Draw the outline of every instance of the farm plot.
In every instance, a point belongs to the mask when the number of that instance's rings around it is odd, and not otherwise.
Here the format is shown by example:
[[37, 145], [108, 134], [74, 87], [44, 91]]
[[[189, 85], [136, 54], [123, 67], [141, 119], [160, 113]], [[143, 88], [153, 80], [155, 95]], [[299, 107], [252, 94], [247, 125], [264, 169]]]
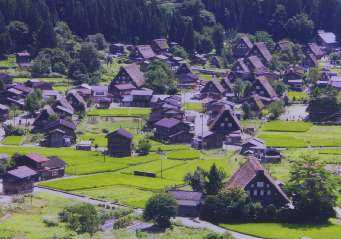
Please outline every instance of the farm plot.
[[307, 132], [313, 126], [311, 123], [305, 122], [285, 121], [270, 121], [272, 122], [267, 122], [267, 123], [263, 125], [262, 130], [265, 131], [285, 132]]
[[158, 191], [162, 190], [166, 187], [168, 187], [182, 184], [182, 181], [178, 180], [179, 181], [164, 179], [143, 177], [118, 173], [104, 173], [100, 174], [86, 176], [83, 176], [75, 178], [63, 179], [54, 181], [46, 182], [42, 182], [40, 185], [61, 190], [66, 191], [71, 191], [89, 189], [111, 186], [119, 185], [136, 187], [136, 188], [153, 191]]
[[87, 113], [88, 116], [94, 116], [113, 117], [148, 117], [150, 113], [151, 110], [148, 108], [136, 108], [130, 107], [132, 108], [124, 107], [118, 107], [120, 108], [104, 109], [94, 109]]
[[259, 134], [258, 137], [264, 140], [268, 146], [272, 147], [295, 148], [303, 148], [311, 146], [312, 147], [337, 147], [341, 146], [341, 127], [333, 126], [312, 126], [308, 131], [304, 132], [274, 132], [264, 131]]
[[73, 191], [73, 193], [90, 197], [98, 199], [106, 200], [138, 208], [143, 208], [146, 202], [155, 192], [145, 190], [141, 190], [134, 187], [128, 186], [116, 185], [114, 186], [106, 187], [90, 189]]
[[23, 140], [23, 136], [9, 136], [5, 137], [3, 141], [1, 143], [4, 145], [14, 145], [18, 146], [22, 144]]

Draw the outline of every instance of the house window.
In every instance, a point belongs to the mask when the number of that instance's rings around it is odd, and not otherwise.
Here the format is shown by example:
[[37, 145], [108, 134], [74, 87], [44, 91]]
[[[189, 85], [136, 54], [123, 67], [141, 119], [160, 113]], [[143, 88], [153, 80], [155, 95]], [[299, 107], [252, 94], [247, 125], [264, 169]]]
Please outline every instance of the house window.
[[257, 187], [264, 187], [264, 182], [257, 182]]
[[232, 123], [228, 123], [228, 127], [231, 128], [232, 128]]
[[254, 184], [251, 184], [251, 188], [255, 187], [254, 186]]
[[271, 194], [271, 190], [267, 190], [267, 195], [270, 196]]
[[257, 196], [257, 190], [254, 190], [253, 193], [254, 196]]
[[270, 186], [270, 184], [266, 184], [266, 187], [269, 188]]
[[265, 195], [264, 194], [264, 190], [261, 190], [260, 193], [261, 196]]
[[258, 91], [260, 88], [260, 86], [257, 85], [256, 88]]
[[260, 94], [263, 95], [264, 95], [264, 91], [260, 91]]
[[220, 126], [223, 127], [225, 126], [225, 123], [221, 123]]

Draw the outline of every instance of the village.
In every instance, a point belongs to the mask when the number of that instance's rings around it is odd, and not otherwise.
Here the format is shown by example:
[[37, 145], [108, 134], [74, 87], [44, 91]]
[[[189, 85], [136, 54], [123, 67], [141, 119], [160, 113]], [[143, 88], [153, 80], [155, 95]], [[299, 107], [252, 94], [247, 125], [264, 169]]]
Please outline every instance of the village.
[[[0, 205], [7, 209], [12, 203], [26, 207], [29, 200], [72, 200], [79, 200], [107, 210], [127, 210], [126, 214], [133, 215], [131, 219], [111, 215], [101, 224], [102, 234], [116, 229], [126, 229], [134, 233], [146, 230], [154, 225], [141, 219], [142, 208], [146, 212], [149, 199], [163, 193], [174, 199], [177, 205], [176, 216], [185, 226], [210, 230], [201, 226], [200, 222], [209, 221], [219, 226], [231, 234], [231, 238], [287, 238], [280, 235], [271, 235], [259, 233], [252, 227], [259, 223], [276, 231], [276, 222], [293, 223], [282, 218], [296, 215], [293, 194], [286, 186], [290, 178], [293, 161], [310, 156], [317, 158], [324, 164], [323, 168], [339, 181], [333, 189], [337, 191], [332, 220], [317, 233], [312, 225], [312, 230], [281, 228], [278, 232], [285, 234], [295, 230], [293, 238], [318, 238], [335, 239], [341, 232], [341, 191], [340, 187], [341, 165], [341, 112], [337, 102], [341, 87], [341, 48], [334, 33], [318, 29], [313, 41], [306, 44], [296, 44], [288, 40], [275, 41], [255, 41], [256, 37], [246, 34], [238, 33], [233, 42], [230, 54], [232, 59], [228, 65], [218, 54], [186, 54], [182, 46], [165, 38], [155, 39], [142, 45], [125, 44], [121, 42], [108, 43], [100, 52], [99, 66], [105, 70], [101, 80], [94, 84], [88, 83], [72, 84], [68, 78], [52, 71], [48, 76], [40, 77], [35, 71], [38, 60], [27, 50], [7, 56], [6, 60], [0, 61], [0, 144]], [[49, 226], [46, 232], [50, 237], [35, 237], [26, 225], [22, 231], [3, 217], [0, 209], [0, 230], [21, 233], [28, 232], [27, 238], [71, 238]], [[226, 203], [219, 192], [224, 189], [241, 205], [228, 205], [219, 213], [219, 205]], [[25, 220], [16, 212], [9, 210], [5, 214]], [[228, 207], [239, 207], [239, 211], [228, 211]], [[256, 213], [251, 215], [251, 209], [240, 209], [251, 207]], [[244, 192], [250, 200], [244, 199]]]

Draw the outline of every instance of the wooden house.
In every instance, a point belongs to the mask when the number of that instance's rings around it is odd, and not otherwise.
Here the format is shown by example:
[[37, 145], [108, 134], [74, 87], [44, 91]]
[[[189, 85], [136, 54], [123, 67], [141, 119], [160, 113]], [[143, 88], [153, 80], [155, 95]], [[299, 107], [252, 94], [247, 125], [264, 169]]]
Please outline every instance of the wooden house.
[[154, 39], [152, 42], [151, 46], [154, 52], [159, 55], [162, 54], [167, 53], [169, 49], [169, 45], [168, 44], [167, 39], [161, 38], [163, 39]]
[[10, 170], [4, 175], [3, 180], [3, 190], [4, 194], [22, 194], [29, 193], [33, 192], [34, 184], [35, 179], [36, 181], [37, 172], [30, 168], [26, 166], [21, 166], [11, 170]]
[[6, 85], [12, 84], [13, 80], [13, 76], [9, 74], [0, 72], [0, 81], [1, 81]]
[[26, 86], [33, 89], [48, 90], [52, 90], [53, 83], [45, 82], [38, 79], [31, 79], [27, 80], [24, 84]]
[[110, 53], [114, 55], [125, 55], [126, 51], [125, 50], [125, 45], [121, 43], [114, 43], [110, 45]]
[[248, 104], [250, 108], [251, 111], [249, 116], [252, 117], [258, 117], [261, 115], [261, 111], [267, 106], [273, 102], [273, 100], [269, 98], [260, 96], [261, 95], [255, 94], [248, 97], [243, 100], [244, 105], [245, 104]]
[[262, 62], [265, 66], [269, 66], [272, 60], [272, 56], [265, 43], [263, 42], [257, 42], [259, 43], [255, 43], [250, 53], [250, 55], [254, 55], [258, 57]]
[[156, 55], [151, 46], [152, 45], [137, 45], [134, 49], [131, 54], [131, 57], [135, 60], [143, 60], [141, 61], [149, 60], [147, 61], [153, 60], [156, 56]]
[[9, 107], [8, 107], [5, 105], [0, 104], [0, 122], [6, 121], [8, 119], [9, 115]]
[[145, 83], [145, 80], [144, 75], [140, 68], [137, 64], [132, 64], [124, 66], [121, 67], [119, 72], [112, 81], [109, 87], [109, 92], [115, 95], [116, 91], [114, 88], [114, 85], [126, 84], [130, 84], [137, 88], [138, 89], [142, 87]]
[[113, 157], [127, 157], [131, 156], [133, 149], [133, 135], [127, 131], [121, 128], [117, 130], [111, 133], [110, 133], [106, 136], [108, 140], [108, 154]]
[[33, 132], [43, 132], [45, 127], [50, 123], [56, 119], [58, 118], [58, 116], [55, 112], [50, 105], [46, 105], [40, 112], [36, 118], [33, 123], [34, 129], [33, 127]]
[[250, 157], [246, 163], [240, 167], [240, 169], [235, 172], [225, 185], [225, 187], [231, 189], [236, 188], [240, 188], [245, 190], [249, 195], [252, 201], [260, 203], [263, 206], [273, 205], [279, 208], [290, 204], [290, 200], [281, 187], [279, 183], [274, 180], [266, 171], [259, 162], [257, 158]]
[[279, 99], [276, 92], [268, 80], [264, 77], [257, 77], [255, 81], [248, 91], [246, 95], [249, 97], [253, 95], [258, 95], [262, 97], [268, 98], [274, 101]]
[[194, 218], [199, 217], [200, 213], [200, 209], [203, 202], [203, 194], [200, 192], [189, 191], [179, 190], [169, 190], [168, 193], [171, 196], [176, 200], [178, 206], [177, 211], [177, 216]]
[[129, 83], [126, 83], [122, 84], [118, 84], [112, 85], [111, 89], [111, 93], [113, 97], [114, 100], [118, 102], [122, 100], [125, 96], [129, 96], [133, 90], [136, 90], [136, 88], [133, 84]]
[[308, 43], [306, 49], [306, 54], [313, 54], [316, 58], [317, 59], [319, 60], [320, 59], [324, 56], [324, 53], [320, 47], [321, 46], [319, 46], [315, 43]]
[[121, 103], [123, 106], [130, 107], [148, 107], [148, 109], [151, 105], [151, 100], [153, 96], [153, 91], [151, 90], [133, 90], [130, 95], [126, 96], [123, 98]]
[[245, 59], [245, 63], [247, 67], [250, 71], [251, 72], [257, 73], [265, 71], [266, 69], [265, 65], [263, 63], [259, 57], [255, 55], [253, 55], [246, 58]]
[[30, 68], [32, 66], [31, 61], [31, 54], [27, 51], [22, 51], [24, 52], [19, 52], [15, 54], [16, 56], [16, 63], [20, 66], [18, 67], [25, 68]]
[[311, 54], [307, 54], [305, 57], [304, 61], [303, 62], [303, 66], [307, 68], [313, 68], [318, 66], [318, 62], [316, 57], [314, 56], [316, 55]]
[[68, 92], [66, 98], [67, 100], [75, 111], [78, 112], [85, 112], [87, 108], [87, 104], [84, 99], [77, 91], [73, 90], [72, 90]]
[[55, 112], [62, 118], [66, 118], [71, 119], [73, 114], [74, 114], [74, 110], [73, 106], [69, 103], [66, 97], [62, 96], [61, 95], [54, 103], [53, 101], [52, 107]]
[[218, 80], [211, 80], [210, 82], [209, 80], [201, 90], [200, 93], [203, 99], [204, 98], [209, 97], [215, 99], [219, 99], [223, 97], [224, 97], [225, 92], [225, 88], [222, 85]]
[[226, 107], [225, 107], [219, 111], [214, 117], [209, 120], [208, 125], [209, 130], [215, 133], [215, 134], [219, 134], [224, 136], [228, 135], [233, 132], [240, 130], [241, 130], [240, 122], [232, 110]]
[[292, 66], [284, 72], [283, 79], [286, 84], [293, 90], [302, 91], [304, 86], [304, 80], [303, 80], [305, 72], [304, 68], [302, 68], [298, 66]]
[[191, 67], [188, 63], [182, 63], [177, 70], [176, 74], [178, 79], [178, 86], [181, 87], [189, 88], [193, 88], [196, 86], [199, 79], [199, 77], [195, 74], [192, 72]]
[[188, 143], [192, 141], [193, 136], [190, 132], [190, 127], [182, 121], [172, 118], [163, 118], [154, 124], [155, 129], [154, 134], [154, 138], [162, 142], [171, 143]]
[[319, 30], [317, 33], [316, 40], [318, 44], [324, 48], [327, 53], [330, 53], [339, 46], [336, 36], [333, 32], [326, 32], [323, 30]]
[[235, 42], [233, 46], [233, 53], [236, 58], [241, 58], [247, 56], [252, 49], [253, 48], [253, 44], [249, 38], [245, 35], [244, 35]]
[[91, 102], [95, 104], [99, 104], [101, 102], [106, 101], [104, 102], [108, 101], [109, 98], [111, 103], [112, 100], [110, 100], [114, 97], [112, 95], [109, 91], [109, 87], [105, 85], [92, 85], [91, 87], [90, 85], [91, 91]]
[[45, 130], [46, 134], [46, 141], [45, 143], [47, 147], [66, 147], [71, 146], [71, 145], [76, 143], [76, 135], [75, 133], [76, 125], [71, 121], [63, 119], [59, 119], [59, 120], [54, 121], [47, 125], [44, 130]]

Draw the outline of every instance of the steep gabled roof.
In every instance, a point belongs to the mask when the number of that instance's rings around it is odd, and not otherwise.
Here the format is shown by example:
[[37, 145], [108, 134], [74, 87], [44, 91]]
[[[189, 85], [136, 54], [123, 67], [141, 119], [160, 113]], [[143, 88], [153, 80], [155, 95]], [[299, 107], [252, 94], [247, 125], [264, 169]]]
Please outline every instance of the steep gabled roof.
[[251, 56], [247, 58], [248, 61], [252, 66], [255, 70], [261, 70], [266, 68], [262, 62], [259, 58], [258, 56]]
[[272, 58], [272, 56], [265, 43], [263, 42], [257, 42], [259, 43], [255, 43], [254, 46], [259, 52], [262, 56], [268, 63], [271, 62]]
[[319, 33], [318, 34], [321, 39], [326, 43], [329, 44], [333, 44], [337, 43], [336, 36], [334, 33], [330, 32], [326, 32], [322, 30], [321, 30], [317, 32]]
[[125, 71], [130, 77], [133, 81], [137, 87], [141, 87], [145, 84], [145, 80], [143, 72], [141, 71], [139, 66], [136, 64], [128, 64], [130, 65], [123, 66], [123, 68]]
[[240, 169], [236, 171], [228, 181], [226, 184], [227, 189], [228, 188], [240, 188], [245, 189], [248, 185], [259, 173], [263, 173], [264, 175], [282, 197], [289, 203], [290, 201], [286, 194], [284, 192], [279, 186], [276, 182], [264, 169], [256, 157], [250, 157], [246, 163], [240, 167]]
[[308, 47], [313, 54], [318, 58], [322, 57], [323, 55], [323, 53], [320, 47], [315, 43], [310, 43], [309, 42]]
[[160, 49], [162, 50], [166, 50], [169, 49], [169, 45], [168, 44], [167, 39], [166, 39], [162, 38], [164, 39], [154, 39], [153, 41], [156, 46]]
[[213, 85], [218, 91], [219, 93], [223, 94], [225, 91], [224, 87], [221, 85], [219, 81], [215, 80], [210, 80], [212, 81], [208, 81], [205, 85], [201, 91], [203, 94], [205, 90], [208, 86], [209, 88], [209, 85]]
[[70, 114], [74, 114], [74, 110], [72, 106], [67, 100], [64, 96], [60, 96], [54, 103], [53, 106], [54, 108], [58, 108], [58, 105], [64, 107], [62, 108], [66, 108], [69, 113], [70, 111]]
[[250, 70], [247, 65], [246, 65], [244, 60], [243, 58], [239, 58], [235, 64], [239, 64], [239, 65], [242, 69], [243, 72], [250, 72]]
[[136, 47], [136, 48], [139, 53], [144, 59], [149, 59], [155, 57], [156, 55], [153, 50], [151, 46], [149, 45], [139, 45], [137, 46]]
[[7, 174], [11, 175], [17, 178], [22, 179], [29, 177], [35, 176], [37, 173], [36, 171], [26, 166], [21, 166], [7, 172]]
[[115, 131], [110, 133], [106, 136], [107, 138], [115, 135], [119, 135], [123, 137], [128, 139], [132, 139], [133, 137], [133, 135], [124, 129], [121, 128]]
[[49, 159], [39, 154], [31, 153], [29, 154], [27, 154], [26, 157], [35, 162], [40, 163], [47, 162]]
[[155, 123], [155, 127], [156, 126], [167, 128], [171, 128], [179, 124], [181, 121], [177, 119], [171, 118], [164, 118], [159, 121]]
[[248, 36], [244, 35], [239, 39], [242, 41], [247, 45], [249, 49], [252, 49], [253, 45], [253, 44], [249, 38]]
[[259, 76], [261, 77], [257, 77], [256, 82], [258, 81], [263, 87], [272, 99], [273, 98], [278, 98], [277, 94], [274, 89], [269, 82], [265, 77]]
[[240, 123], [238, 119], [234, 113], [231, 109], [227, 107], [223, 107], [215, 118], [212, 122], [210, 122], [208, 126], [210, 130], [214, 130], [215, 127], [219, 127], [219, 125], [217, 125], [223, 117], [227, 114], [228, 114], [238, 128], [240, 129], [241, 127]]
[[76, 125], [71, 121], [70, 121], [63, 119], [60, 119], [56, 120], [52, 122], [46, 126], [46, 129], [49, 130], [52, 128], [54, 128], [60, 125], [70, 129], [74, 130], [76, 129]]

